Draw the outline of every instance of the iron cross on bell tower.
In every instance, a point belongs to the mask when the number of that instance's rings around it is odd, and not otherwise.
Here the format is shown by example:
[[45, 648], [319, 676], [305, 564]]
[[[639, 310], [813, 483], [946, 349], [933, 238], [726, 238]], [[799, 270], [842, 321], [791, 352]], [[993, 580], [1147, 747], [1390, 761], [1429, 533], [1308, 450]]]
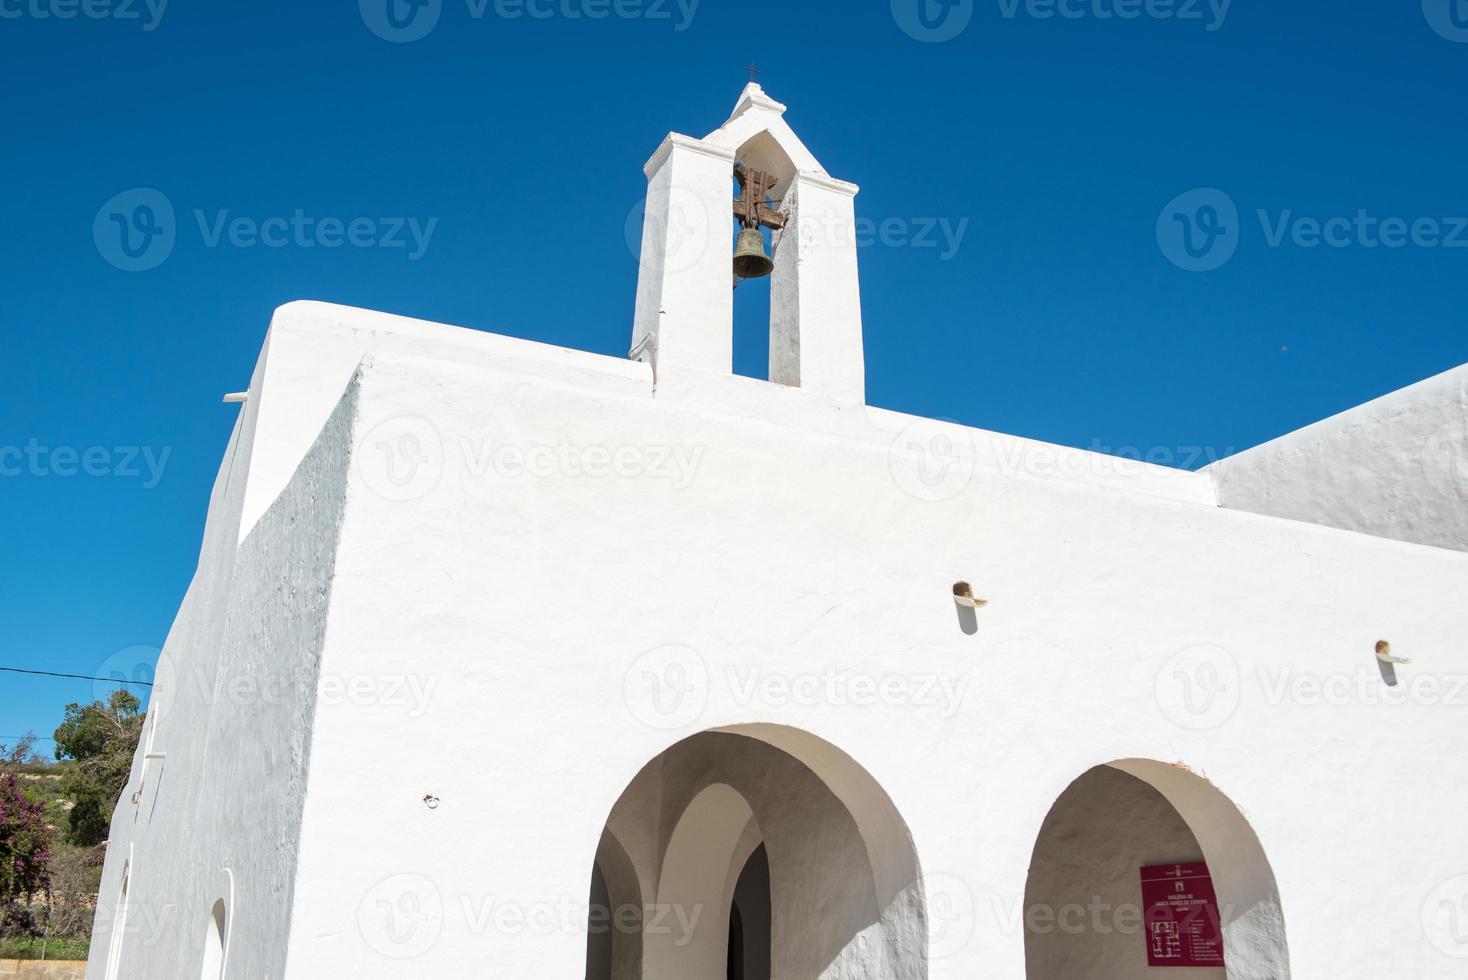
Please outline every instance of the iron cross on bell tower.
[[766, 253], [761, 228], [767, 227], [773, 230], [783, 230], [786, 224], [786, 217], [765, 200], [778, 181], [769, 173], [748, 168], [743, 163], [735, 163], [733, 171], [741, 192], [734, 202], [734, 214], [742, 226], [733, 260], [734, 275], [740, 279], [755, 279], [770, 276], [775, 264]]

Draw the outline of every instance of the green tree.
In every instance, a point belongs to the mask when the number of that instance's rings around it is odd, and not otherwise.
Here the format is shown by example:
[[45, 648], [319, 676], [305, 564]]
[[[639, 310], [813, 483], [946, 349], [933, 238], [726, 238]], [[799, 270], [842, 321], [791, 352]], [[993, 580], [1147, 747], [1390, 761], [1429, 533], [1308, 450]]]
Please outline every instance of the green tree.
[[55, 732], [57, 760], [76, 760], [63, 779], [62, 790], [74, 804], [69, 816], [68, 841], [79, 846], [92, 846], [107, 839], [113, 811], [127, 782], [133, 758], [140, 740], [145, 715], [137, 698], [125, 690], [117, 690], [105, 702], [97, 701], [85, 707], [74, 703], [66, 706], [64, 722]]

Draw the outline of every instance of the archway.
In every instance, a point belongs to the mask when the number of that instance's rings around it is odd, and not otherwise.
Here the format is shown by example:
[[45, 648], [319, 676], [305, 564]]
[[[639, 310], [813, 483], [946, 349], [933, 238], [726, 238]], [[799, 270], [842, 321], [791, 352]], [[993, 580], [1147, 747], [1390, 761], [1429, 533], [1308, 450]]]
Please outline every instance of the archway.
[[587, 980], [640, 980], [642, 973], [642, 921], [644, 913], [641, 884], [626, 850], [610, 831], [605, 831], [599, 844], [593, 870], [588, 920]]
[[622, 843], [645, 900], [641, 928], [641, 972], [611, 973], [610, 980], [765, 980], [771, 976], [876, 980], [926, 980], [927, 932], [920, 870], [907, 828], [876, 781], [849, 757], [810, 734], [779, 726], [742, 726], [699, 734], [671, 746], [637, 774], [611, 812], [605, 833]]
[[1029, 980], [1057, 980], [1080, 975], [1116, 980], [1155, 980], [1179, 966], [1190, 980], [1288, 980], [1289, 969], [1283, 917], [1274, 876], [1259, 841], [1238, 808], [1210, 782], [1182, 766], [1132, 758], [1096, 767], [1072, 782], [1051, 807], [1035, 845], [1024, 901], [1027, 974]]
[[[794, 272], [788, 265], [781, 267], [777, 261], [775, 272], [764, 278], [743, 279], [736, 273], [734, 280], [734, 374], [795, 386], [799, 384], [797, 352], [783, 349], [776, 333], [781, 303], [790, 303], [794, 287]], [[735, 153], [736, 165], [751, 174], [765, 174], [774, 182], [756, 198], [776, 216], [784, 210], [783, 199], [791, 187], [797, 172], [794, 162], [767, 129], [748, 139]], [[773, 261], [778, 258], [785, 227], [782, 218], [779, 228], [764, 224], [758, 228], [765, 252]], [[738, 214], [739, 203], [751, 190], [741, 182], [731, 179]], [[734, 245], [746, 229], [744, 221], [737, 218], [734, 223]]]

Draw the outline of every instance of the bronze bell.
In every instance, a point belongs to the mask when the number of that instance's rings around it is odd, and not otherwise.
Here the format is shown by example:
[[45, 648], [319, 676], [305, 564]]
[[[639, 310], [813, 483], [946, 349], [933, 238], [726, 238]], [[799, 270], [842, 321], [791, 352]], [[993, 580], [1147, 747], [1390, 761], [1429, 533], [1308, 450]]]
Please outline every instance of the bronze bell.
[[733, 259], [733, 270], [735, 275], [744, 279], [755, 279], [767, 277], [773, 272], [774, 264], [765, 251], [763, 236], [759, 228], [745, 228], [740, 233]]

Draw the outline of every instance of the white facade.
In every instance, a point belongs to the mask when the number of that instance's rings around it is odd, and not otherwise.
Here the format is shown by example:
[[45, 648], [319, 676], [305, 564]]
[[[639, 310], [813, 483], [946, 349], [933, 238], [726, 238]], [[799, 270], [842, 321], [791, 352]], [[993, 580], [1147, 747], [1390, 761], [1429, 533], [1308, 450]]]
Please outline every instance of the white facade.
[[1455, 550], [1468, 550], [1468, 366], [1462, 366], [1213, 465], [1221, 505]]
[[[1411, 517], [1383, 490], [1354, 506], [1331, 472], [1372, 470], [1380, 442], [1468, 425], [1462, 382], [1401, 395], [1424, 421], [1326, 440], [1289, 466], [1268, 446], [1201, 473], [1174, 471], [866, 407], [854, 238], [844, 236], [857, 188], [829, 176], [783, 121], [784, 108], [751, 85], [731, 120], [704, 140], [672, 135], [652, 159], [633, 344], [648, 340], [636, 363], [328, 304], [294, 303], [277, 311], [213, 494], [199, 570], [165, 648], [148, 733], [113, 825], [88, 978], [463, 977], [724, 980], [735, 931], [748, 947], [743, 974], [785, 980], [1206, 977], [1365, 980], [1462, 977], [1468, 970], [1468, 792], [1460, 759], [1468, 705], [1463, 456], [1392, 447], [1414, 466]], [[775, 253], [770, 383], [731, 375], [730, 166], [738, 158], [775, 173], [789, 222]], [[1148, 968], [1144, 935], [1130, 919], [1142, 866], [1206, 860], [1222, 909], [1227, 970]], [[769, 864], [767, 936], [742, 875], [753, 855]], [[612, 927], [588, 929], [588, 904], [611, 907]], [[960, 580], [988, 605], [955, 604]], [[1379, 663], [1379, 639], [1411, 664]]]

